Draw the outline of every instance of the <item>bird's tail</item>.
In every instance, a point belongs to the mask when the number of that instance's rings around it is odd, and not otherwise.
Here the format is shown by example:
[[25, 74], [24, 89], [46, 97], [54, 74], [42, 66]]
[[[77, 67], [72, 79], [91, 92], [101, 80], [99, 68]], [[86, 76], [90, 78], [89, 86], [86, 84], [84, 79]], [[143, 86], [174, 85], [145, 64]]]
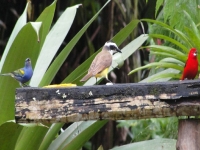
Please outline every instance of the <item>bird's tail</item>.
[[91, 77], [92, 77], [92, 74], [88, 74], [86, 75], [79, 81], [83, 82], [87, 80]]
[[2, 76], [12, 76], [12, 74], [10, 73], [6, 73], [4, 74], [0, 74]]

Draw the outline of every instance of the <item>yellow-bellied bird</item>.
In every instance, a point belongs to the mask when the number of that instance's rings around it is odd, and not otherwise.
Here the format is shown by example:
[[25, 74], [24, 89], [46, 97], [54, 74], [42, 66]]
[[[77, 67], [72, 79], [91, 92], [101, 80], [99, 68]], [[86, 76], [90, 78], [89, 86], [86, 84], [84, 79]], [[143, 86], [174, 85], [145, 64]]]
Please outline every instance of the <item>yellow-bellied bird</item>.
[[120, 49], [118, 48], [116, 44], [110, 41], [106, 42], [102, 49], [102, 51], [97, 54], [89, 68], [87, 75], [86, 75], [79, 81], [83, 82], [87, 80], [91, 77], [95, 77], [97, 81], [97, 77], [104, 77], [110, 82], [111, 82], [108, 78], [108, 70], [112, 63], [112, 55], [117, 52], [118, 52], [122, 53]]

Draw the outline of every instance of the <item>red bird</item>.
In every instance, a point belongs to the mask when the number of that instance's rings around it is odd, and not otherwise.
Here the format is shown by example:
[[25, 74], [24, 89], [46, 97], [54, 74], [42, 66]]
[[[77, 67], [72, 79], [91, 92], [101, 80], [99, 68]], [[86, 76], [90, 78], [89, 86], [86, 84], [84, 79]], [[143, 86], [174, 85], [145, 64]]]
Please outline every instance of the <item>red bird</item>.
[[198, 70], [198, 63], [197, 54], [197, 50], [195, 48], [191, 48], [191, 49], [188, 55], [188, 58], [185, 64], [184, 70], [182, 75], [181, 80], [188, 79], [194, 79], [197, 74]]

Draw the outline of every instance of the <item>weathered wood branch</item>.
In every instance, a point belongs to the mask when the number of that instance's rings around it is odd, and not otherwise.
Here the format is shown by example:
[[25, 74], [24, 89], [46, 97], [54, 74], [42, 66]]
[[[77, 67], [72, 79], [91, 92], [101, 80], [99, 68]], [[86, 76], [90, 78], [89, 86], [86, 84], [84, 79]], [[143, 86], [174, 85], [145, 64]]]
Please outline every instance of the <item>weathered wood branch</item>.
[[200, 80], [194, 80], [190, 81], [161, 82], [155, 83], [146, 83], [118, 84], [106, 86], [107, 85], [101, 85], [87, 86], [68, 88], [20, 88], [16, 90], [16, 114], [15, 114], [17, 122], [43, 122], [41, 123], [50, 122], [72, 122], [84, 120], [88, 120], [107, 119], [116, 120], [150, 118], [176, 116], [196, 116], [200, 115]]

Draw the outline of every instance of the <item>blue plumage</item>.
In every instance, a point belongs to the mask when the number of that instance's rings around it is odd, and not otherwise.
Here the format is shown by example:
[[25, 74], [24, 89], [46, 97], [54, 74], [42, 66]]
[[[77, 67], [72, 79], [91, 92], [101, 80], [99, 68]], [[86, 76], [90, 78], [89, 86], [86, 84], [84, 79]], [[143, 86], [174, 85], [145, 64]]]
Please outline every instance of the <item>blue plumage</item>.
[[25, 60], [25, 64], [24, 68], [19, 69], [12, 72], [11, 73], [1, 74], [0, 75], [6, 76], [10, 76], [17, 80], [18, 82], [19, 80], [20, 86], [21, 86], [23, 87], [28, 85], [24, 84], [29, 81], [31, 78], [33, 74], [33, 72], [30, 58], [28, 58]]

